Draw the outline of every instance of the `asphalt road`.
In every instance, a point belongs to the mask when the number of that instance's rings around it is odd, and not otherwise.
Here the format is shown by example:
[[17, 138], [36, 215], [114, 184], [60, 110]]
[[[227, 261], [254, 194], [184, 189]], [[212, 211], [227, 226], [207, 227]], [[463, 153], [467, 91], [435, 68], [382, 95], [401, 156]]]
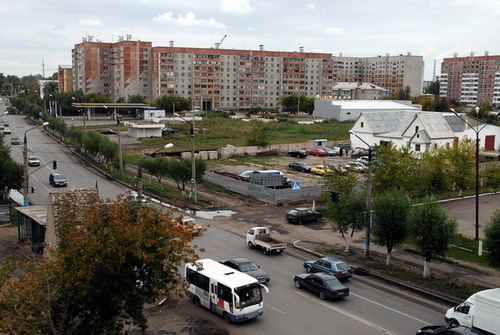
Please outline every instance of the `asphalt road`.
[[[29, 167], [29, 192], [28, 197], [31, 203], [39, 205], [47, 204], [48, 195], [50, 191], [54, 191], [66, 189], [93, 188], [98, 187], [102, 199], [115, 198], [117, 194], [123, 194], [128, 190], [120, 184], [104, 178], [91, 169], [84, 166], [78, 157], [74, 155], [66, 148], [62, 146], [56, 141], [42, 132], [41, 128], [35, 128], [26, 133], [28, 145], [28, 154], [36, 154], [40, 158], [42, 166], [49, 162], [48, 165], [39, 169], [39, 167]], [[12, 135], [6, 135], [4, 141], [9, 146], [12, 137], [18, 137], [23, 141], [25, 132], [34, 126], [26, 123], [24, 116], [18, 115], [7, 115], [2, 118], [10, 121], [10, 127], [12, 131]], [[49, 183], [49, 174], [54, 171], [65, 175], [69, 185], [65, 188], [58, 188], [52, 187]], [[23, 144], [11, 146], [11, 154], [14, 160], [21, 163], [23, 162]], [[51, 161], [57, 160], [57, 170], [53, 170]], [[31, 193], [31, 187], [35, 188], [34, 193]]]
[[[443, 312], [449, 307], [432, 303], [407, 294], [402, 291], [355, 276], [344, 284], [350, 288], [350, 295], [339, 301], [322, 301], [315, 295], [307, 291], [296, 289], [292, 280], [295, 274], [304, 272], [303, 259], [299, 256], [291, 254], [265, 256], [257, 250], [249, 249], [241, 237], [216, 227], [213, 222], [211, 226], [201, 237], [196, 237], [194, 243], [207, 251], [199, 257], [219, 260], [232, 257], [246, 257], [256, 262], [264, 270], [270, 273], [271, 279], [269, 286], [270, 293], [264, 297], [264, 315], [254, 320], [241, 324], [226, 324], [219, 316], [201, 308], [193, 308], [192, 313], [198, 316], [212, 321], [220, 327], [225, 328], [232, 334], [337, 334], [341, 335], [372, 334], [415, 334], [416, 330], [427, 324], [443, 324]], [[151, 329], [156, 329], [154, 317], [150, 322]]]

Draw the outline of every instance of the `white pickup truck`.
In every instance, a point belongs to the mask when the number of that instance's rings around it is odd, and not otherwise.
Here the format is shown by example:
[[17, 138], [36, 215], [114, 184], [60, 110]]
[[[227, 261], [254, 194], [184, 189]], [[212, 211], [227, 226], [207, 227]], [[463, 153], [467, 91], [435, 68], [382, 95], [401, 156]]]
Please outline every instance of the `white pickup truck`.
[[246, 234], [246, 241], [247, 245], [251, 248], [257, 247], [261, 249], [264, 254], [275, 253], [281, 253], [288, 246], [285, 242], [277, 240], [276, 238], [272, 237], [269, 228], [265, 227], [252, 227]]

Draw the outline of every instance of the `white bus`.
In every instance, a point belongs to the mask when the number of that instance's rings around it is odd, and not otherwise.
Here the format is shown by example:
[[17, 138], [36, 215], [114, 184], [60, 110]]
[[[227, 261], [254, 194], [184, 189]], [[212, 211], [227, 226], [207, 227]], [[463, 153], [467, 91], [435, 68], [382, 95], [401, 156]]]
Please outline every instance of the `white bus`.
[[[186, 280], [189, 282], [188, 293], [195, 305], [204, 307], [220, 315], [228, 322], [240, 322], [254, 318], [263, 314], [263, 306], [262, 287], [268, 293], [269, 291], [267, 287], [259, 283], [258, 280], [244, 273], [240, 272], [211, 259], [203, 259], [193, 263], [186, 264], [185, 271]], [[196, 268], [199, 264], [200, 269]]]

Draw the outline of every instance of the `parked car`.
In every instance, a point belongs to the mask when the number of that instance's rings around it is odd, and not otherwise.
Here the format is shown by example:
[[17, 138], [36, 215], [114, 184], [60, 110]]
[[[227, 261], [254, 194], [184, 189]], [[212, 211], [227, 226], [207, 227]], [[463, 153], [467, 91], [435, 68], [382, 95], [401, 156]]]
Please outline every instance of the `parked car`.
[[34, 155], [29, 155], [28, 158], [28, 166], [40, 166], [40, 160], [39, 160], [38, 156]]
[[313, 149], [307, 150], [307, 152], [309, 155], [322, 156], [328, 156], [328, 153], [322, 149], [320, 148], [317, 148]]
[[334, 170], [329, 168], [329, 166], [325, 165], [317, 165], [311, 169], [311, 172], [318, 175], [323, 175], [333, 173], [336, 171]]
[[234, 269], [247, 274], [255, 278], [262, 284], [268, 284], [270, 280], [270, 276], [267, 272], [263, 270], [255, 263], [246, 258], [240, 257], [236, 257], [238, 258], [233, 258], [220, 261], [220, 263], [230, 267]]
[[297, 161], [295, 161], [288, 164], [289, 169], [301, 172], [305, 172], [307, 173], [311, 172], [312, 167], [303, 162]]
[[163, 127], [162, 130], [162, 135], [173, 134], [178, 134], [178, 130], [171, 128], [167, 127]]
[[362, 164], [368, 167], [369, 161], [368, 163], [367, 157], [362, 157], [357, 159], [354, 161]]
[[103, 130], [99, 133], [106, 135], [114, 135], [118, 134], [118, 132], [112, 129], [107, 129]]
[[428, 326], [424, 327], [417, 331], [416, 335], [432, 334], [439, 335], [437, 334], [448, 335], [456, 334], [459, 335], [467, 335], [482, 334], [481, 332], [474, 330], [464, 326], [441, 326]]
[[286, 219], [289, 223], [300, 224], [311, 222], [318, 222], [322, 218], [323, 214], [312, 210], [308, 208], [295, 208], [291, 210], [286, 214]]
[[345, 164], [344, 166], [347, 170], [359, 172], [365, 172], [368, 168], [367, 166], [360, 162], [353, 161]]
[[303, 265], [308, 273], [323, 272], [328, 273], [334, 276], [339, 279], [347, 279], [352, 277], [353, 271], [349, 264], [342, 260], [331, 257], [325, 257], [315, 260], [305, 261]]
[[55, 172], [54, 172], [49, 175], [49, 181], [50, 185], [54, 187], [59, 187], [57, 186], [63, 187], [67, 186], [67, 182], [66, 177], [59, 173]]
[[5, 120], [4, 121], [3, 119], [2, 124], [4, 127], [9, 127], [9, 122]]
[[11, 140], [11, 145], [19, 145], [21, 144], [21, 140], [20, 139], [16, 137], [12, 137]]
[[306, 273], [295, 275], [294, 280], [296, 288], [303, 288], [308, 290], [319, 295], [320, 299], [324, 300], [327, 299], [340, 299], [349, 295], [349, 289], [340, 283], [338, 279], [334, 276], [326, 273], [316, 273], [314, 274]]
[[357, 151], [351, 154], [351, 157], [356, 158], [364, 157], [368, 157], [369, 155], [369, 151], [367, 150], [361, 150]]
[[3, 130], [3, 133], [6, 134], [11, 134], [11, 132], [10, 127], [9, 129], [6, 125]]
[[326, 153], [330, 156], [337, 156], [339, 155], [339, 151], [336, 150], [332, 148], [325, 147], [321, 149], [326, 152], [328, 152]]
[[287, 153], [288, 156], [291, 157], [302, 158], [306, 158], [308, 156], [308, 152], [305, 150], [295, 149], [297, 150], [292, 150]]
[[339, 164], [330, 164], [332, 165], [328, 165], [328, 167], [330, 170], [334, 170], [337, 173], [342, 174], [346, 174], [348, 172], [347, 169], [343, 166]]

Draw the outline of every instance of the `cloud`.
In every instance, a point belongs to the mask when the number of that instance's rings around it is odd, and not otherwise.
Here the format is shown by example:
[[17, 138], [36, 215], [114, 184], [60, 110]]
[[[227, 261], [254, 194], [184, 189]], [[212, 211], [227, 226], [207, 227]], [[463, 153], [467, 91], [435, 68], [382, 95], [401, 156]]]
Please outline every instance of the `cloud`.
[[340, 28], [334, 27], [326, 27], [324, 30], [326, 33], [334, 35], [344, 35], [344, 30]]
[[88, 26], [102, 26], [102, 24], [100, 20], [87, 18], [88, 19], [80, 19], [79, 24], [79, 25]]
[[161, 14], [154, 18], [154, 21], [161, 24], [166, 23], [172, 23], [179, 26], [188, 27], [204, 27], [221, 28], [225, 28], [225, 25], [217, 22], [214, 18], [209, 18], [208, 20], [202, 19], [197, 19], [195, 14], [193, 12], [189, 12], [185, 15], [180, 14], [175, 18], [172, 12], [166, 12]]
[[250, 6], [249, 0], [220, 0], [219, 8], [224, 12], [226, 13], [245, 14], [251, 13], [253, 11], [251, 7]]
[[316, 10], [317, 8], [315, 4], [310, 3], [309, 2], [306, 6], [307, 9], [312, 10]]

